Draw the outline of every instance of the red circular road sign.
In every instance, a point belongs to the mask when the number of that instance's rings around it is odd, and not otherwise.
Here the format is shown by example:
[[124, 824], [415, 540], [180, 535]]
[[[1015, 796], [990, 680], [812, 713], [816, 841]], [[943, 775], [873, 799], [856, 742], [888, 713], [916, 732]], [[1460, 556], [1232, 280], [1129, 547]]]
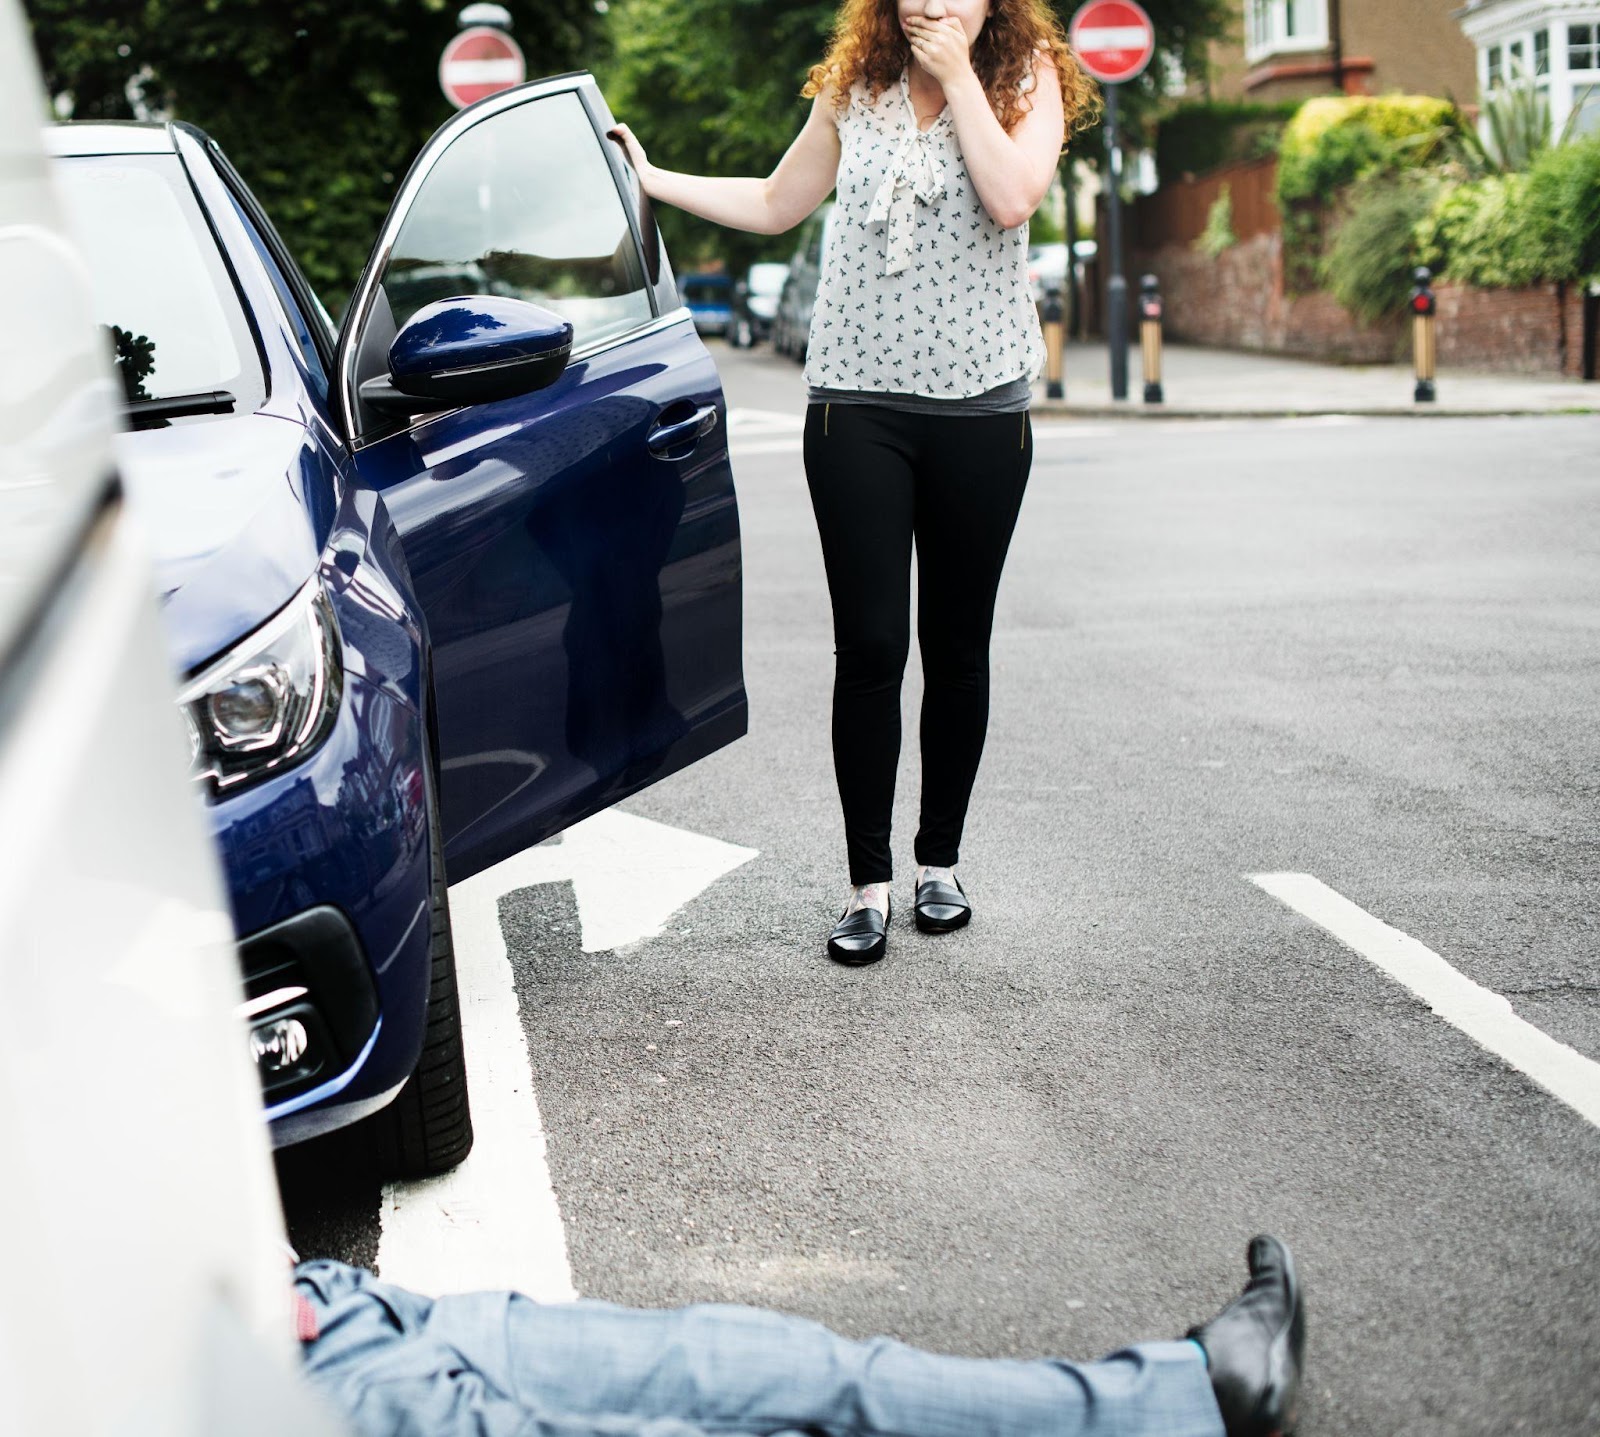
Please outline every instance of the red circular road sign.
[[442, 91], [454, 106], [462, 108], [488, 96], [522, 83], [527, 75], [523, 53], [511, 36], [497, 29], [481, 26], [467, 29], [454, 36], [445, 47], [440, 60], [439, 75]]
[[1154, 52], [1154, 28], [1149, 16], [1135, 0], [1091, 0], [1076, 12], [1070, 25], [1070, 43], [1080, 63], [1095, 78], [1106, 83], [1120, 83], [1134, 79], [1145, 70]]

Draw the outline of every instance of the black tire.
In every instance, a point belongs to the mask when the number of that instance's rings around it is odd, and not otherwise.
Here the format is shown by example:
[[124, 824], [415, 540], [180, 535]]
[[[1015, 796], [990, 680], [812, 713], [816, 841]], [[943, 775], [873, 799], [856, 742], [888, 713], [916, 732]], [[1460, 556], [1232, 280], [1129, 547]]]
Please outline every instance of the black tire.
[[456, 1167], [470, 1152], [474, 1141], [467, 1084], [460, 1007], [443, 856], [443, 845], [431, 772], [426, 785], [431, 867], [430, 922], [430, 982], [423, 1047], [412, 1075], [393, 1102], [369, 1120], [377, 1169], [386, 1180], [435, 1176]]

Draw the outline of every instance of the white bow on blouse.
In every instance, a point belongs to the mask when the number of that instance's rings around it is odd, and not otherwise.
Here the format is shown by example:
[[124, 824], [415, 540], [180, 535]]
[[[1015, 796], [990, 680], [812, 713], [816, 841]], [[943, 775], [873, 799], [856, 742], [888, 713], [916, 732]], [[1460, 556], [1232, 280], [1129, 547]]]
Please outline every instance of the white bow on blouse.
[[905, 74], [900, 81], [910, 128], [873, 200], [868, 217], [869, 223], [887, 222], [885, 276], [901, 273], [910, 265], [916, 203], [930, 204], [944, 193], [944, 153], [941, 134], [948, 111], [926, 133], [918, 129]]

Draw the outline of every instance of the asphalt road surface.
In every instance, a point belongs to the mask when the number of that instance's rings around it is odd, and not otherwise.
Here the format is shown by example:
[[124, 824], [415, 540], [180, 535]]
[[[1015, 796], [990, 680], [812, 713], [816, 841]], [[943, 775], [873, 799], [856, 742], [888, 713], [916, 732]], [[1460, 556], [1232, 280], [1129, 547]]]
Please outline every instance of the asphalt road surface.
[[[1590, 419], [1039, 423], [1033, 477], [998, 607], [990, 736], [959, 867], [977, 916], [964, 933], [924, 938], [910, 924], [919, 681], [913, 653], [897, 811], [897, 916], [886, 961], [862, 971], [829, 964], [822, 941], [846, 891], [842, 838], [828, 744], [831, 625], [798, 448], [804, 393], [793, 363], [715, 347], [729, 398], [744, 537], [749, 738], [623, 805], [626, 812], [753, 851], [644, 941], [589, 953], [572, 881], [508, 891], [498, 902], [573, 1285], [584, 1295], [646, 1305], [746, 1300], [962, 1354], [1094, 1356], [1134, 1339], [1179, 1336], [1240, 1286], [1247, 1237], [1268, 1229], [1294, 1246], [1311, 1294], [1305, 1434], [1600, 1433], [1600, 1127], [1562, 1099], [1251, 877], [1302, 873], [1411, 939], [1570, 1051], [1580, 1089], [1600, 1053], [1600, 423]], [[312, 1147], [282, 1162], [292, 1232], [304, 1253], [376, 1261], [386, 1197]]]

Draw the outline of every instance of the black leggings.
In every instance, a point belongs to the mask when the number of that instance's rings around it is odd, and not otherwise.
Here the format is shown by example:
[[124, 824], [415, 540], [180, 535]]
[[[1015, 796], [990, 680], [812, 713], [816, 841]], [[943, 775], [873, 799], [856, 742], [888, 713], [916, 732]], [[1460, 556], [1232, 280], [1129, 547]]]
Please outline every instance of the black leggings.
[[923, 784], [915, 858], [922, 865], [954, 866], [986, 732], [989, 700], [989, 643], [999, 580], [1030, 470], [1033, 444], [1029, 414], [957, 415], [910, 413], [868, 405], [810, 404], [805, 418], [804, 459], [833, 608], [836, 656], [832, 728], [836, 773], [844, 815], [851, 883], [857, 885], [891, 880], [890, 823], [901, 736], [900, 689], [909, 647], [909, 588], [913, 540], [918, 564], [918, 636], [925, 682], [920, 728]]

